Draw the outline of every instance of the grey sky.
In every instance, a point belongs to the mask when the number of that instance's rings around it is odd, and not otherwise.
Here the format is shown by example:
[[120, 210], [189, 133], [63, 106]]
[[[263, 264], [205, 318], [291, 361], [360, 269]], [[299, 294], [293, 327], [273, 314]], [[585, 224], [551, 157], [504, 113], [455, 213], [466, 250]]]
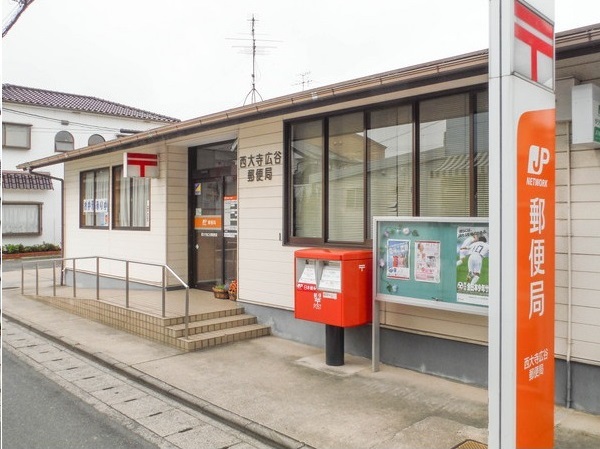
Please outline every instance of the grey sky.
[[[3, 82], [94, 96], [183, 119], [187, 119], [242, 105], [251, 88], [252, 57], [234, 46], [250, 46], [250, 18], [255, 15], [259, 51], [264, 50], [257, 57], [257, 90], [264, 100], [302, 90], [302, 73], [311, 72], [306, 78], [315, 87], [481, 49], [488, 48], [488, 0], [310, 0], [296, 1], [274, 0], [171, 0], [36, 0], [3, 40]], [[600, 2], [596, 0], [556, 0], [556, 30], [561, 31], [600, 22]], [[3, 19], [14, 6], [14, 2], [3, 0]]]

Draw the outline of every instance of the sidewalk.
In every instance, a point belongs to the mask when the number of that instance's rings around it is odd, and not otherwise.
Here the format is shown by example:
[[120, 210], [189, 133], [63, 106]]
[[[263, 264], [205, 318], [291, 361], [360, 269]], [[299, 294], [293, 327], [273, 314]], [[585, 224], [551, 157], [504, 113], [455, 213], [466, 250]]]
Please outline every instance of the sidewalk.
[[[89, 354], [105, 363], [207, 409], [224, 418], [280, 440], [285, 447], [348, 448], [451, 448], [467, 440], [487, 443], [487, 391], [482, 389], [398, 368], [383, 365], [380, 372], [372, 373], [370, 360], [346, 355], [344, 367], [325, 366], [324, 350], [272, 336], [240, 342], [199, 352], [187, 353], [67, 313], [21, 295], [18, 287], [19, 273], [3, 273], [2, 312], [6, 318], [21, 323], [61, 341], [72, 348]], [[556, 407], [556, 447], [565, 448], [600, 447], [600, 417]]]

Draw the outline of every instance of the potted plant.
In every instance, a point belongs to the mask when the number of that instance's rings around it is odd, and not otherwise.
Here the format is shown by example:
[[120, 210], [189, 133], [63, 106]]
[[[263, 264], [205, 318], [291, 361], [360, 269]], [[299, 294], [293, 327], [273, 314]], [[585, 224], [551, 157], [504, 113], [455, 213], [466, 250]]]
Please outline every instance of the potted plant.
[[213, 285], [212, 289], [215, 298], [220, 299], [229, 299], [229, 294], [227, 289], [225, 285], [223, 284], [218, 284], [214, 286]]
[[229, 299], [232, 300], [237, 300], [237, 279], [236, 281], [235, 279], [231, 281], [228, 287], [228, 291]]

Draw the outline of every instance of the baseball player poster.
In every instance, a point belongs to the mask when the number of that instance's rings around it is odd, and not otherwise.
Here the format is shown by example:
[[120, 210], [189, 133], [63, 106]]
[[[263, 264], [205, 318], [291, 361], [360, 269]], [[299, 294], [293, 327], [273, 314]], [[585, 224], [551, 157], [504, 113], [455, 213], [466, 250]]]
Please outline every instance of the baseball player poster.
[[489, 282], [488, 278], [489, 274], [488, 264], [489, 248], [489, 231], [488, 227], [482, 227], [468, 226], [468, 227], [457, 227], [456, 289], [457, 291], [457, 302], [481, 305], [488, 305], [489, 289]]

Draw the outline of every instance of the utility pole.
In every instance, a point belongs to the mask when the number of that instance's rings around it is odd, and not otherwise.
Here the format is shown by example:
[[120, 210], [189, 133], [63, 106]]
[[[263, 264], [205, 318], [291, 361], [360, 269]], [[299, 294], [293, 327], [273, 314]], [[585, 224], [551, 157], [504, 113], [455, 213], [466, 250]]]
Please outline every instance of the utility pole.
[[14, 0], [18, 5], [16, 9], [11, 17], [7, 19], [8, 23], [5, 25], [3, 27], [2, 37], [4, 38], [12, 27], [27, 8], [29, 6], [33, 3], [34, 0]]

